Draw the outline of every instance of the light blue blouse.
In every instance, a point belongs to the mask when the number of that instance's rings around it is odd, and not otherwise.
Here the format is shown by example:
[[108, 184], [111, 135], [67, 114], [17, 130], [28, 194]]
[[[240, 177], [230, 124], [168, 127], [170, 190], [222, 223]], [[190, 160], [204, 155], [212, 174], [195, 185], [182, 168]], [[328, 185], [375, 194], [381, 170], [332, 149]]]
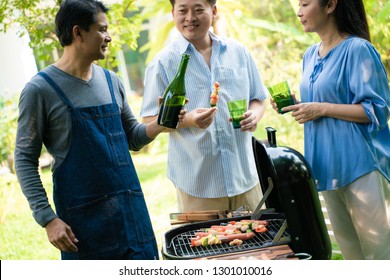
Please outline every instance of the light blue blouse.
[[333, 118], [325, 117], [304, 124], [305, 150], [305, 156], [312, 168], [315, 179], [318, 180], [318, 191], [337, 189], [347, 185], [358, 178], [377, 169], [390, 181], [390, 132], [388, 122], [390, 114], [390, 94], [387, 76], [379, 54], [369, 42], [355, 36], [351, 36], [333, 49], [324, 57], [320, 58], [318, 54], [320, 43], [312, 46], [305, 52], [303, 60], [303, 76], [300, 88], [301, 102], [326, 102], [340, 104], [362, 104], [366, 114], [371, 122], [367, 124], [361, 124]]
[[179, 129], [169, 134], [168, 165], [168, 178], [181, 190], [193, 196], [209, 198], [233, 196], [246, 192], [255, 186], [258, 180], [251, 143], [251, 133], [232, 128], [232, 124], [228, 121], [229, 115], [226, 101], [245, 98], [248, 102], [255, 99], [261, 100], [266, 99], [268, 92], [261, 79], [252, 57], [243, 45], [231, 39], [222, 39], [210, 33], [213, 42], [210, 69], [199, 52], [182, 35], [157, 55], [147, 67], [145, 81], [145, 89], [141, 113], [141, 117], [154, 116], [158, 114], [157, 97], [162, 95], [165, 89], [175, 76], [183, 53], [188, 53], [190, 57], [185, 78], [186, 95], [189, 101], [186, 107], [188, 112], [198, 108], [208, 108], [214, 81], [218, 81], [220, 85], [218, 109], [212, 125], [205, 129], [191, 128]]

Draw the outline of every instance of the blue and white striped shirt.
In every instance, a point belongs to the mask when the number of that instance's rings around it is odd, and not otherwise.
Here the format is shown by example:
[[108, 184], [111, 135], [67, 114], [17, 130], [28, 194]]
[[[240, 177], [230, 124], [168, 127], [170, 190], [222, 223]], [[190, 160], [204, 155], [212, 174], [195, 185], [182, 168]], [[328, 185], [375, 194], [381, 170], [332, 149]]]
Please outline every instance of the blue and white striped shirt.
[[145, 89], [141, 113], [141, 117], [154, 116], [158, 114], [157, 97], [162, 96], [165, 89], [176, 74], [183, 53], [188, 53], [190, 57], [185, 78], [186, 94], [189, 101], [186, 107], [187, 111], [191, 111], [197, 108], [208, 108], [214, 81], [218, 81], [220, 85], [218, 108], [214, 121], [207, 129], [191, 128], [179, 129], [169, 134], [168, 167], [167, 176], [174, 184], [178, 188], [189, 195], [206, 198], [213, 198], [239, 195], [253, 188], [258, 183], [258, 178], [251, 143], [252, 133], [242, 132], [238, 129], [233, 129], [232, 124], [228, 121], [229, 117], [227, 102], [231, 100], [246, 98], [248, 100], [263, 100], [267, 98], [268, 92], [261, 79], [256, 66], [248, 50], [240, 43], [232, 39], [222, 39], [210, 33], [212, 41], [211, 71], [199, 52], [182, 35], [158, 54], [147, 67], [145, 79]]

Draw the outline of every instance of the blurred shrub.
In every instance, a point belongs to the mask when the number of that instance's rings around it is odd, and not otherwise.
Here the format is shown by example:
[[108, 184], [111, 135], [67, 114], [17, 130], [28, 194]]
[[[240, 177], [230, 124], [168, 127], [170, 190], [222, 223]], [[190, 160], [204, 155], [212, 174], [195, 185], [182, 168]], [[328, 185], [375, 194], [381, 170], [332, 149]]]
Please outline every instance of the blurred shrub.
[[19, 95], [14, 95], [11, 97], [0, 97], [0, 153], [0, 165], [7, 165], [14, 174], [13, 161], [13, 153], [15, 148], [16, 130], [17, 126], [18, 106], [18, 99]]

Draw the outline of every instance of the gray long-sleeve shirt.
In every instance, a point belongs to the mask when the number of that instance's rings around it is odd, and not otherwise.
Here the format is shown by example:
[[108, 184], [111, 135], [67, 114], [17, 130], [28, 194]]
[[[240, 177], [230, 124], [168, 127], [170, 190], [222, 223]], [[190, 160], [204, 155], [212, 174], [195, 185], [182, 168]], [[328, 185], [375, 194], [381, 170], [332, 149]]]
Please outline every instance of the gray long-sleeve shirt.
[[[41, 76], [37, 75], [25, 86], [21, 94], [19, 102], [19, 114], [15, 153], [15, 168], [22, 190], [28, 201], [34, 217], [38, 224], [44, 226], [57, 216], [50, 205], [38, 171], [39, 159], [43, 143], [55, 160], [52, 169], [53, 173], [66, 157], [70, 146], [71, 126], [71, 118], [67, 106], [49, 84]], [[103, 69], [93, 64], [91, 80], [87, 82], [70, 75], [52, 65], [43, 70], [47, 74], [57, 83], [75, 108], [94, 106], [112, 103], [107, 81]], [[146, 125], [139, 123], [133, 114], [128, 104], [123, 86], [118, 76], [114, 73], [110, 72], [116, 100], [121, 112], [122, 124], [128, 140], [130, 150], [138, 150], [153, 140], [146, 136]]]

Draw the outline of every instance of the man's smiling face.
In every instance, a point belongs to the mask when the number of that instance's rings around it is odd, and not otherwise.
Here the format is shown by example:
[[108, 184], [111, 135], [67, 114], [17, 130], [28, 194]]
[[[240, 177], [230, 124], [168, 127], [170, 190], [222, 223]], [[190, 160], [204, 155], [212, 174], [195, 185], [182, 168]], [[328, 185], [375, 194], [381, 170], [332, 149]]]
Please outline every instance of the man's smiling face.
[[202, 40], [207, 36], [208, 36], [208, 32], [213, 20], [216, 15], [216, 6], [212, 7], [210, 5], [206, 0], [176, 0], [172, 12], [175, 25], [178, 30], [186, 39], [192, 43]]

